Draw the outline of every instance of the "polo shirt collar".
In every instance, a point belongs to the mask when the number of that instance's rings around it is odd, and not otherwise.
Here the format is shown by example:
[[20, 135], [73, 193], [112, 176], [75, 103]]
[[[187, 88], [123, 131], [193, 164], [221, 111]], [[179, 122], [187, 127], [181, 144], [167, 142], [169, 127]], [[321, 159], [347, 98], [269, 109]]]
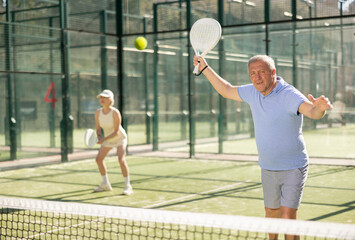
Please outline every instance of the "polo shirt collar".
[[269, 96], [273, 95], [274, 93], [278, 93], [286, 84], [286, 82], [281, 78], [283, 77], [277, 76], [276, 81], [278, 82], [274, 89], [269, 93], [265, 96], [263, 96], [263, 100], [264, 99]]
[[276, 80], [278, 83], [275, 87], [271, 92], [273, 92], [278, 93], [282, 88], [285, 84], [285, 81], [279, 76], [277, 76]]

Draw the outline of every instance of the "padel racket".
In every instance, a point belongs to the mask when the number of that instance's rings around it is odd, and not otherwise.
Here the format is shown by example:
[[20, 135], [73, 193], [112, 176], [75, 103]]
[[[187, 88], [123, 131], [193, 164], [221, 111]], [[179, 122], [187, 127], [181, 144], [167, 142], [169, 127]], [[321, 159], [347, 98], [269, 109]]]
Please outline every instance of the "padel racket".
[[[190, 31], [190, 41], [196, 55], [199, 56], [205, 57], [209, 51], [213, 49], [217, 44], [221, 38], [222, 30], [219, 22], [214, 19], [210, 18], [203, 18], [196, 21], [193, 25]], [[199, 64], [197, 64], [193, 72], [197, 76], [199, 72]]]
[[95, 132], [93, 129], [88, 129], [85, 131], [84, 138], [84, 142], [86, 146], [90, 148], [94, 147], [98, 140]]

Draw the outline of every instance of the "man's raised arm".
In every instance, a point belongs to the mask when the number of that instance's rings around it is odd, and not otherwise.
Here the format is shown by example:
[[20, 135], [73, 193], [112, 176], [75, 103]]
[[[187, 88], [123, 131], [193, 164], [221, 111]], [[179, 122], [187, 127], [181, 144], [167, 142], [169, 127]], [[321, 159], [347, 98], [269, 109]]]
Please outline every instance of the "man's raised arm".
[[196, 66], [198, 62], [199, 64], [200, 62], [199, 67], [200, 72], [203, 68], [203, 72], [202, 72], [205, 76], [210, 82], [216, 91], [225, 98], [231, 99], [237, 101], [242, 102], [242, 100], [240, 97], [237, 89], [238, 87], [232, 85], [221, 77], [210, 67], [208, 66], [205, 70], [204, 68], [207, 66], [207, 63], [204, 58], [203, 58], [199, 56], [195, 56], [194, 59], [194, 64]]

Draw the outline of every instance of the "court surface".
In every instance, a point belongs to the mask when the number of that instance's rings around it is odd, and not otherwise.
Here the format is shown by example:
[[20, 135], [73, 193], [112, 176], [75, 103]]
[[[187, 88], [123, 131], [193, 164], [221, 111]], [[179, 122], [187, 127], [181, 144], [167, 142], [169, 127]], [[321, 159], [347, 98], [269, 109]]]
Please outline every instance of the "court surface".
[[[106, 161], [108, 167], [110, 180], [114, 190], [110, 192], [93, 193], [93, 189], [100, 183], [101, 179], [94, 159], [31, 168], [3, 171], [0, 177], [0, 195], [9, 197], [30, 198], [61, 201], [72, 201], [77, 202], [156, 209], [251, 216], [264, 217], [263, 198], [260, 177], [260, 168], [255, 162], [203, 160], [197, 160], [135, 156], [128, 156], [127, 160], [130, 168], [132, 185], [134, 189], [134, 194], [129, 196], [122, 196], [123, 180], [116, 157], [109, 157]], [[354, 166], [311, 165], [302, 203], [299, 212], [299, 219], [346, 223], [355, 223], [355, 184], [354, 180], [355, 172]]]

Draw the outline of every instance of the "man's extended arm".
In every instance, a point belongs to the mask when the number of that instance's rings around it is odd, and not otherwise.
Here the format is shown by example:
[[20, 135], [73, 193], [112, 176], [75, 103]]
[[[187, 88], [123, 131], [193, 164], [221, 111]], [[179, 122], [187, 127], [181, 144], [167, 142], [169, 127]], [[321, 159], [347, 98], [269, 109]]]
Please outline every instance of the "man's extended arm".
[[310, 102], [307, 101], [302, 103], [299, 108], [298, 111], [309, 118], [317, 120], [317, 119], [321, 119], [325, 114], [328, 109], [332, 109], [332, 106], [327, 97], [322, 96], [316, 99], [310, 94], [309, 93], [308, 98]]
[[[242, 102], [242, 100], [239, 95], [238, 93], [237, 86], [232, 85], [217, 74], [211, 67], [207, 67], [203, 72], [205, 76], [210, 82], [216, 91], [225, 98], [226, 98]], [[203, 58], [199, 56], [195, 56], [194, 59], [194, 65], [196, 66], [199, 60], [200, 64], [199, 65], [199, 70], [201, 71], [207, 64], [207, 63], [204, 58]]]

